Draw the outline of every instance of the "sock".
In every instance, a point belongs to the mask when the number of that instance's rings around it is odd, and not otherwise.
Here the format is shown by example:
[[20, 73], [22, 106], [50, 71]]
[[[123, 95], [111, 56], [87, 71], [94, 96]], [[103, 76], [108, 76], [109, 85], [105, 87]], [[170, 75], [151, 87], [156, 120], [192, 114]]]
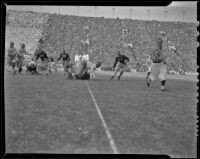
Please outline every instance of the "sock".
[[164, 81], [161, 81], [161, 86], [165, 86], [166, 80], [162, 80]]

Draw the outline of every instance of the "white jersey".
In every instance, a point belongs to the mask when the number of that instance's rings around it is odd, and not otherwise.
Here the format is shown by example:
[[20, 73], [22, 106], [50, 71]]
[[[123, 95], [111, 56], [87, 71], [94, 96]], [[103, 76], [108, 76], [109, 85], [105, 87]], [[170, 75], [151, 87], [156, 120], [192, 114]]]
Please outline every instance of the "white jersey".
[[81, 61], [82, 57], [82, 55], [75, 55], [75, 63], [79, 63]]
[[88, 61], [89, 61], [89, 56], [90, 55], [86, 54], [82, 56], [82, 59]]

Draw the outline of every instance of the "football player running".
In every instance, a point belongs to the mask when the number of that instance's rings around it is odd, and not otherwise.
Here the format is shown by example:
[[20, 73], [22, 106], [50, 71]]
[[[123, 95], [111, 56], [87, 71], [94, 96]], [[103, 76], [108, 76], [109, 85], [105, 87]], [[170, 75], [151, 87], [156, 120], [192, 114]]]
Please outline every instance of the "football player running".
[[155, 79], [159, 78], [161, 79], [161, 89], [162, 91], [165, 90], [165, 86], [167, 77], [167, 70], [166, 57], [163, 50], [163, 42], [162, 38], [159, 38], [157, 41], [157, 45], [155, 50], [153, 52], [151, 56], [152, 63], [151, 68], [151, 72], [147, 79], [147, 85], [149, 88], [151, 81], [157, 80]]
[[58, 61], [62, 59], [62, 62], [64, 70], [64, 75], [65, 77], [66, 73], [68, 74], [68, 78], [70, 78], [70, 76], [71, 72], [69, 71], [70, 65], [70, 58], [68, 53], [64, 50], [60, 53], [59, 59], [58, 57], [57, 61]]
[[128, 61], [129, 63], [129, 58], [127, 56], [123, 55], [122, 56], [120, 51], [117, 52], [117, 53], [113, 67], [115, 70], [114, 75], [110, 78], [111, 80], [115, 78], [114, 77], [118, 74], [116, 73], [120, 72], [118, 78], [119, 81], [124, 72], [127, 67]]

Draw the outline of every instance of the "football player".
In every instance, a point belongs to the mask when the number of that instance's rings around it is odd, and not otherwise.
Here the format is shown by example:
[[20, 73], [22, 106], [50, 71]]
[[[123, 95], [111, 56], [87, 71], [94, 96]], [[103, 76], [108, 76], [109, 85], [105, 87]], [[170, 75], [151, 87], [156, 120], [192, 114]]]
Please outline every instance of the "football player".
[[21, 73], [24, 59], [25, 59], [24, 56], [25, 55], [32, 55], [30, 54], [26, 51], [25, 44], [23, 43], [19, 45], [21, 46], [17, 53], [17, 65], [19, 69], [19, 71], [18, 69], [19, 73]]
[[68, 78], [71, 73], [69, 70], [70, 66], [70, 57], [68, 53], [65, 52], [67, 51], [63, 50], [60, 54], [59, 58], [57, 60], [58, 62], [61, 58], [62, 60], [62, 62], [64, 70], [64, 76], [65, 76], [67, 72], [68, 76]]
[[27, 68], [26, 72], [30, 72], [32, 75], [37, 74], [35, 75], [40, 75], [40, 74], [37, 70], [36, 64], [33, 60], [32, 58], [32, 62], [31, 60], [26, 67]]
[[148, 78], [147, 79], [147, 85], [149, 88], [151, 81], [157, 80], [156, 79], [159, 77], [161, 80], [161, 89], [162, 91], [165, 90], [165, 86], [167, 75], [167, 70], [166, 57], [163, 51], [163, 42], [162, 38], [159, 38], [157, 41], [157, 45], [155, 50], [153, 52], [151, 56], [152, 63], [151, 68], [151, 72]]
[[35, 57], [40, 53], [42, 52], [43, 44], [43, 40], [41, 39], [39, 39], [36, 49], [34, 52], [34, 57]]
[[78, 66], [76, 73], [72, 73], [72, 77], [75, 79], [89, 80], [90, 78], [90, 74], [88, 73], [87, 62], [86, 60], [81, 60]]
[[49, 56], [49, 62], [50, 72], [52, 75], [52, 71], [50, 70], [54, 69], [56, 73], [57, 71], [57, 66], [55, 62], [55, 60], [53, 56]]
[[110, 78], [111, 80], [115, 78], [114, 77], [118, 74], [116, 73], [120, 72], [118, 78], [119, 81], [124, 72], [127, 67], [128, 61], [129, 63], [129, 58], [127, 56], [123, 55], [122, 56], [120, 51], [117, 52], [117, 53], [113, 67], [115, 70], [114, 75]]
[[17, 74], [16, 73], [15, 66], [16, 68], [17, 62], [17, 50], [14, 46], [14, 42], [12, 42], [11, 41], [10, 46], [7, 51], [8, 53], [8, 70], [11, 66], [13, 75]]
[[75, 79], [79, 79], [88, 80], [91, 78], [92, 79], [96, 79], [95, 70], [101, 66], [101, 62], [93, 63], [90, 62], [85, 60], [82, 60], [79, 65], [77, 73], [73, 74], [73, 76]]
[[[49, 64], [49, 59], [46, 52], [42, 51], [41, 52], [37, 54], [35, 58], [36, 58], [36, 61], [40, 58], [42, 66], [46, 72], [46, 75], [49, 75], [50, 71]], [[37, 66], [37, 63], [36, 64]]]

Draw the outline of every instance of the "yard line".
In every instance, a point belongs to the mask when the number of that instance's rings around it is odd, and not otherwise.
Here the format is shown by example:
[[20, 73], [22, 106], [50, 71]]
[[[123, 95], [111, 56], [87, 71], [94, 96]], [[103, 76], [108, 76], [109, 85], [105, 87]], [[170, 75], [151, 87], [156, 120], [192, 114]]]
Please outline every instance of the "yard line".
[[105, 131], [110, 143], [112, 149], [114, 154], [119, 154], [119, 153], [116, 146], [111, 134], [108, 127], [107, 126], [107, 125], [100, 110], [93, 94], [87, 81], [86, 80], [86, 84], [88, 88], [90, 94], [93, 100], [95, 106], [102, 122], [103, 128], [104, 126]]

